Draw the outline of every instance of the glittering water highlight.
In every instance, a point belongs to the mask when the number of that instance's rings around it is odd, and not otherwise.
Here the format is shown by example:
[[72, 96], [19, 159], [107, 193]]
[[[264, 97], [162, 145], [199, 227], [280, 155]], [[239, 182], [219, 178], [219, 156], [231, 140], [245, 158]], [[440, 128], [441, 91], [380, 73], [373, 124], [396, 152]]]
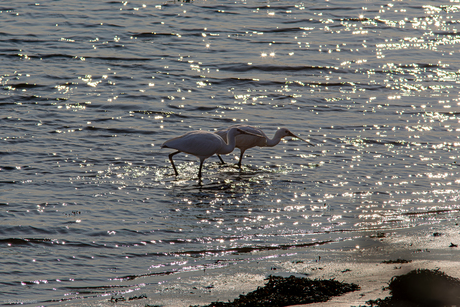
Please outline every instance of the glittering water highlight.
[[[171, 1], [148, 3], [123, 1], [30, 3], [26, 1], [8, 1], [0, 5], [0, 16], [4, 20], [0, 35], [0, 80], [3, 90], [0, 96], [0, 202], [1, 286], [7, 301], [44, 305], [62, 302], [79, 304], [81, 298], [103, 298], [144, 289], [155, 291], [161, 285], [175, 285], [206, 270], [209, 275], [222, 269], [238, 272], [247, 266], [263, 274], [273, 258], [288, 258], [294, 254], [310, 260], [316, 259], [315, 248], [335, 250], [355, 248], [358, 241], [417, 227], [422, 229], [457, 221], [459, 208], [459, 77], [458, 42], [459, 4], [424, 1], [415, 3], [408, 1], [368, 3], [354, 1], [320, 2]], [[164, 141], [192, 130], [220, 130], [238, 122], [259, 126], [272, 138], [278, 127], [286, 127], [316, 145], [312, 148], [297, 140], [287, 138], [274, 148], [254, 148], [247, 151], [242, 171], [235, 167], [237, 151], [226, 157], [226, 166], [215, 157], [205, 160], [202, 185], [197, 180], [198, 159], [189, 155], [176, 155], [179, 177], [175, 177], [168, 159], [169, 150], [159, 148]]]

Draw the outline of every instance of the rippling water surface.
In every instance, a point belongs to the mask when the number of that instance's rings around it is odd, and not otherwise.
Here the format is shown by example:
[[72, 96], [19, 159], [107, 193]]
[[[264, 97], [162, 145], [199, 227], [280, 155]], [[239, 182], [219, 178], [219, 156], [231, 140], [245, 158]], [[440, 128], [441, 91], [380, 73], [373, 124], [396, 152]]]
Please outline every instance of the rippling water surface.
[[[377, 234], [446, 223], [458, 219], [460, 179], [458, 165], [460, 144], [459, 41], [460, 6], [458, 2], [420, 1], [190, 1], [1, 1], [0, 6], [0, 85], [0, 218], [1, 288], [5, 304], [21, 302], [41, 305], [95, 298], [177, 284], [187, 278], [221, 270], [238, 271], [244, 266], [263, 272], [271, 259], [296, 255], [307, 261], [317, 258], [314, 249], [348, 249]], [[223, 158], [229, 163], [221, 165], [215, 156], [204, 163], [202, 184], [197, 181], [198, 159], [190, 155], [175, 155], [179, 176], [175, 177], [168, 159], [169, 149], [160, 149], [162, 142], [191, 130], [218, 130], [237, 122], [261, 127], [271, 138], [278, 127], [286, 127], [316, 145], [311, 147], [297, 139], [286, 138], [277, 147], [248, 149], [241, 171], [234, 167], [239, 150]]]

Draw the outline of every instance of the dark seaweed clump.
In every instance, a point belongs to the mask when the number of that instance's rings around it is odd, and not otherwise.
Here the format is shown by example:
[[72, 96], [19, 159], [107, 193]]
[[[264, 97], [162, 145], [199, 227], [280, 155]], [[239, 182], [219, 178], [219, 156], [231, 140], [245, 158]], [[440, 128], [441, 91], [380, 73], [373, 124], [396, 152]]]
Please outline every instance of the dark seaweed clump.
[[396, 276], [391, 279], [389, 286], [391, 296], [384, 299], [372, 300], [365, 302], [375, 307], [423, 307], [460, 306], [460, 280], [449, 276], [444, 273], [437, 270], [418, 269], [401, 276]]
[[300, 278], [293, 276], [287, 277], [269, 276], [268, 282], [264, 287], [260, 287], [256, 290], [245, 295], [241, 295], [232, 302], [213, 302], [205, 307], [257, 307], [284, 306], [298, 304], [305, 304], [317, 302], [324, 302], [335, 296], [360, 289], [359, 285], [344, 283], [334, 280], [313, 280], [306, 278]]

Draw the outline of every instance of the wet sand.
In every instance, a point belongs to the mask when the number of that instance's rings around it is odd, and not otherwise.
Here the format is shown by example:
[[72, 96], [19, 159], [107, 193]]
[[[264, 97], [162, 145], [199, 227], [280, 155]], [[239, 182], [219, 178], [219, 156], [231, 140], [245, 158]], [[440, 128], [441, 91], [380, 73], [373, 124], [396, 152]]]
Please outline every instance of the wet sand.
[[[357, 291], [347, 293], [343, 295], [335, 297], [326, 302], [308, 304], [292, 305], [290, 306], [297, 306], [314, 307], [318, 306], [325, 307], [333, 306], [340, 307], [361, 306], [366, 305], [367, 301], [391, 296], [387, 288], [392, 276], [403, 275], [415, 269], [439, 269], [443, 272], [452, 277], [460, 278], [460, 261], [445, 261], [417, 260], [410, 263], [402, 264], [360, 263], [355, 262], [335, 263], [322, 263], [321, 265], [305, 267], [315, 272], [308, 277], [312, 279], [333, 279], [348, 283], [354, 283], [360, 285], [361, 289]], [[117, 306], [168, 306], [173, 307], [196, 305], [204, 306], [214, 301], [234, 301], [228, 297], [238, 298], [239, 294], [246, 293], [254, 290], [259, 286], [263, 286], [265, 282], [263, 276], [253, 276], [245, 274], [240, 274], [232, 279], [218, 283], [214, 286], [213, 295], [193, 295], [190, 293], [177, 293], [168, 297], [161, 296], [160, 300], [156, 294], [144, 292], [148, 298], [133, 301], [117, 302]], [[106, 305], [114, 305], [105, 299], [105, 303], [100, 301], [99, 304]], [[221, 299], [224, 297], [228, 299]]]
[[[422, 233], [410, 230], [377, 239], [383, 244], [379, 247], [366, 250], [356, 250], [350, 253], [350, 257], [341, 261], [334, 261], [304, 268], [311, 271], [309, 278], [328, 279], [333, 278], [339, 281], [358, 284], [362, 289], [332, 298], [326, 302], [295, 306], [306, 306], [313, 307], [318, 306], [325, 307], [334, 306], [345, 307], [365, 305], [367, 301], [390, 296], [390, 292], [387, 288], [392, 277], [406, 274], [415, 269], [422, 269], [439, 270], [454, 278], [460, 278], [460, 250], [458, 246], [460, 242], [460, 227], [455, 223], [447, 227], [438, 228], [434, 227]], [[411, 261], [407, 263], [397, 263], [403, 259]]]
[[[421, 232], [417, 230], [403, 230], [385, 234], [370, 234], [366, 240], [374, 240], [376, 244], [368, 248], [359, 247], [353, 250], [345, 251], [318, 250], [318, 254], [323, 255], [319, 261], [286, 261], [280, 260], [277, 264], [278, 270], [269, 272], [265, 275], [251, 273], [250, 271], [234, 273], [229, 272], [190, 277], [187, 282], [173, 288], [166, 286], [160, 291], [149, 291], [148, 287], [140, 289], [138, 293], [125, 294], [126, 301], [118, 301], [116, 306], [160, 306], [169, 307], [204, 306], [216, 301], [225, 302], [232, 301], [242, 294], [246, 294], [264, 286], [268, 275], [280, 275], [287, 277], [291, 274], [300, 277], [306, 277], [312, 279], [334, 279], [341, 282], [358, 284], [362, 289], [335, 297], [326, 302], [294, 306], [322, 307], [335, 306], [363, 306], [368, 300], [383, 299], [391, 295], [387, 288], [392, 277], [405, 274], [415, 269], [422, 269], [439, 270], [454, 278], [460, 278], [460, 246], [460, 226], [453, 223], [445, 227], [432, 227]], [[66, 302], [67, 306], [91, 304], [97, 303], [93, 300]], [[100, 298], [96, 300], [98, 305], [113, 305], [109, 297]], [[137, 296], [141, 298], [129, 301], [128, 298]], [[409, 260], [406, 264], [398, 260]]]

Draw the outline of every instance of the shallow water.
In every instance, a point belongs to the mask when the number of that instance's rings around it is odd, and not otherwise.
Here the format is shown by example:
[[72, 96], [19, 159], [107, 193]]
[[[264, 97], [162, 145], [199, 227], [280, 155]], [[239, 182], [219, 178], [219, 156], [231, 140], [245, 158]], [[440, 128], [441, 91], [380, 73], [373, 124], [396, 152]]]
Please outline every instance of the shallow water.
[[[56, 2], [3, 1], [0, 5], [0, 79], [3, 89], [0, 96], [0, 235], [2, 304], [21, 303], [47, 305], [62, 301], [78, 303], [80, 298], [94, 298], [176, 284], [219, 269], [240, 271], [243, 264], [262, 272], [271, 259], [294, 255], [314, 262], [316, 245], [324, 249], [349, 249], [375, 235], [417, 227], [423, 229], [457, 220], [459, 213], [459, 89], [460, 75], [459, 42], [460, 5], [455, 2], [421, 1], [366, 2], [352, 1], [273, 2], [219, 1], [166, 2], [112, 1], [78, 2], [65, 0]], [[225, 157], [225, 166], [214, 156], [205, 161], [202, 184], [197, 181], [198, 158], [181, 154], [174, 156], [180, 174], [176, 179], [168, 159], [169, 149], [160, 149], [162, 142], [191, 130], [218, 130], [239, 122], [259, 126], [271, 137], [278, 127], [286, 127], [316, 145], [311, 147], [297, 139], [287, 138], [276, 147], [248, 149], [241, 171], [234, 167], [239, 150]]]

